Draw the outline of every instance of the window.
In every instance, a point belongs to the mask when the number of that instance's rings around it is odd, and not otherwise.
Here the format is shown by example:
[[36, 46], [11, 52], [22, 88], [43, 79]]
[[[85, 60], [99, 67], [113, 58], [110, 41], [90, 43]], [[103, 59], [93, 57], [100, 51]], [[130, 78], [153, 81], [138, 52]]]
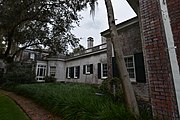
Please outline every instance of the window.
[[102, 75], [102, 78], [107, 78], [107, 62], [106, 64], [102, 64], [102, 73], [101, 71]]
[[107, 78], [108, 74], [107, 63], [98, 63], [98, 79], [103, 79]]
[[129, 77], [131, 78], [131, 81], [135, 81], [135, 71], [134, 60], [133, 56], [129, 57], [126, 57], [124, 58], [126, 65], [128, 73], [129, 73]]
[[44, 81], [45, 80], [46, 70], [46, 65], [42, 64], [38, 64], [40, 65], [37, 65], [37, 71], [36, 75], [38, 75], [36, 77], [38, 81]]
[[79, 78], [80, 74], [80, 66], [76, 66], [74, 67], [67, 67], [66, 70], [66, 78]]
[[35, 54], [34, 53], [30, 53], [30, 59], [34, 61], [35, 59]]
[[75, 68], [74, 66], [74, 78], [79, 78], [80, 68], [80, 66], [76, 66]]
[[73, 76], [74, 72], [74, 68], [72, 67], [68, 67], [67, 70], [67, 78], [73, 78], [74, 74]]
[[55, 77], [56, 73], [56, 66], [50, 66], [50, 76]]
[[86, 65], [86, 74], [90, 74], [90, 65]]
[[90, 75], [88, 74], [93, 74], [93, 64], [86, 64], [88, 65], [83, 65], [83, 74]]

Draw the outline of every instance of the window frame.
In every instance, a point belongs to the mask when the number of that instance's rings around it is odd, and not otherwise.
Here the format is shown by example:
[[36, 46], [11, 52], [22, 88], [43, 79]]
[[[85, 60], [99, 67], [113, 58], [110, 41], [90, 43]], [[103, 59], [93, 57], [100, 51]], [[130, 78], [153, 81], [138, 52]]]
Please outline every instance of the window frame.
[[[134, 55], [127, 55], [129, 56], [124, 56], [125, 63], [127, 71], [128, 71], [129, 77], [131, 82], [136, 82], [136, 77], [135, 64]], [[132, 65], [134, 66], [131, 67], [127, 66], [127, 63], [125, 59], [129, 59], [127, 58], [132, 58]], [[133, 77], [134, 75], [133, 79], [130, 75], [128, 70], [132, 70], [131, 69], [133, 70]]]
[[[87, 75], [91, 74], [91, 65], [89, 64], [86, 65], [86, 69], [85, 69], [86, 70], [85, 73]], [[88, 69], [89, 68], [89, 69]], [[88, 71], [89, 70], [89, 71]]]
[[[71, 79], [71, 78], [74, 79], [78, 79], [80, 75], [80, 66], [73, 66], [65, 68], [67, 69], [66, 78]], [[72, 73], [71, 74], [71, 72], [72, 72]]]
[[[45, 78], [47, 70], [47, 64], [43, 63], [39, 63], [38, 65], [37, 63], [36, 74], [36, 79], [38, 82], [42, 82], [45, 81]], [[42, 70], [43, 71], [41, 71], [41, 70]], [[42, 72], [42, 75], [41, 73]]]
[[[77, 79], [79, 75], [77, 75], [81, 73], [79, 73], [79, 68], [78, 67], [80, 66], [74, 66], [74, 78]], [[78, 74], [76, 74], [76, 73], [77, 73]]]
[[[55, 77], [56, 76], [56, 66], [50, 66], [50, 71], [49, 71], [49, 74], [50, 76]], [[52, 75], [54, 73], [54, 75]], [[52, 70], [54, 70], [52, 71]], [[53, 68], [53, 69], [52, 69]]]
[[35, 53], [30, 53], [30, 60], [33, 60], [34, 62], [35, 58]]
[[93, 68], [94, 70], [93, 66], [95, 65], [91, 64], [86, 64], [84, 65], [83, 66], [83, 74], [88, 75], [94, 74], [93, 73]]
[[72, 67], [67, 67], [67, 78], [70, 79], [71, 77], [70, 72], [70, 68]]
[[[108, 67], [107, 63], [101, 63], [101, 79], [106, 79], [108, 76]], [[104, 69], [103, 65], [106, 65], [107, 68], [106, 71], [107, 69], [106, 73], [107, 71], [107, 76], [104, 76]]]

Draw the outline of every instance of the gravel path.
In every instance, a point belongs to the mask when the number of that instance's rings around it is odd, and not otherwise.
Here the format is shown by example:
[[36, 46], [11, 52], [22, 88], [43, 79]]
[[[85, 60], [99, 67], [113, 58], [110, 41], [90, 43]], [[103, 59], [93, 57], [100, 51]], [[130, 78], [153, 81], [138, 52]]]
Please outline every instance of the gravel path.
[[0, 90], [0, 92], [8, 96], [16, 102], [23, 110], [29, 117], [32, 120], [62, 120], [58, 117], [53, 115], [42, 107], [38, 105], [34, 102], [31, 100], [24, 97], [18, 95], [12, 92], [8, 92], [6, 91]]

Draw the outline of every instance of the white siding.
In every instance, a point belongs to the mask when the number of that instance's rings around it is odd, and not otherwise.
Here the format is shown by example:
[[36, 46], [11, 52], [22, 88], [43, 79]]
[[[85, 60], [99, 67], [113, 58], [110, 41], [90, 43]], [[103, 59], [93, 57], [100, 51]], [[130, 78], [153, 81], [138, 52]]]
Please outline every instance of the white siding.
[[64, 81], [65, 81], [65, 77], [66, 75], [65, 70], [66, 72], [65, 68], [65, 64], [64, 61], [48, 61], [48, 77], [50, 74], [50, 66], [56, 66], [56, 74], [55, 79], [56, 77], [57, 82]]
[[[99, 79], [98, 78], [97, 64], [100, 63], [107, 63], [107, 56], [106, 52], [103, 53], [97, 54], [89, 56], [83, 57], [81, 58], [68, 61], [67, 61], [65, 66], [67, 67], [80, 66], [80, 78], [78, 79], [67, 79], [66, 77], [66, 81], [69, 82], [75, 82], [88, 83], [92, 83], [99, 84], [103, 81]], [[88, 74], [90, 75], [83, 74], [83, 65], [87, 65], [88, 64], [93, 64], [93, 74]]]

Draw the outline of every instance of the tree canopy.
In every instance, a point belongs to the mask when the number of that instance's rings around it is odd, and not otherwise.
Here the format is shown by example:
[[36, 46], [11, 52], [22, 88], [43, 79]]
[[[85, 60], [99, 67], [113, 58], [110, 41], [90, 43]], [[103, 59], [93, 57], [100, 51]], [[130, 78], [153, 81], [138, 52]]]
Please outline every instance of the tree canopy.
[[77, 13], [82, 10], [89, 4], [90, 6], [94, 5], [94, 0], [0, 0], [0, 43], [5, 42], [6, 48], [3, 54], [1, 51], [1, 57], [14, 57], [17, 53], [26, 48], [31, 46], [42, 49], [42, 46], [47, 47], [56, 54], [66, 52], [68, 45], [76, 46], [80, 40], [74, 36], [71, 32], [73, 28], [74, 23], [78, 25], [78, 23], [81, 18]]

